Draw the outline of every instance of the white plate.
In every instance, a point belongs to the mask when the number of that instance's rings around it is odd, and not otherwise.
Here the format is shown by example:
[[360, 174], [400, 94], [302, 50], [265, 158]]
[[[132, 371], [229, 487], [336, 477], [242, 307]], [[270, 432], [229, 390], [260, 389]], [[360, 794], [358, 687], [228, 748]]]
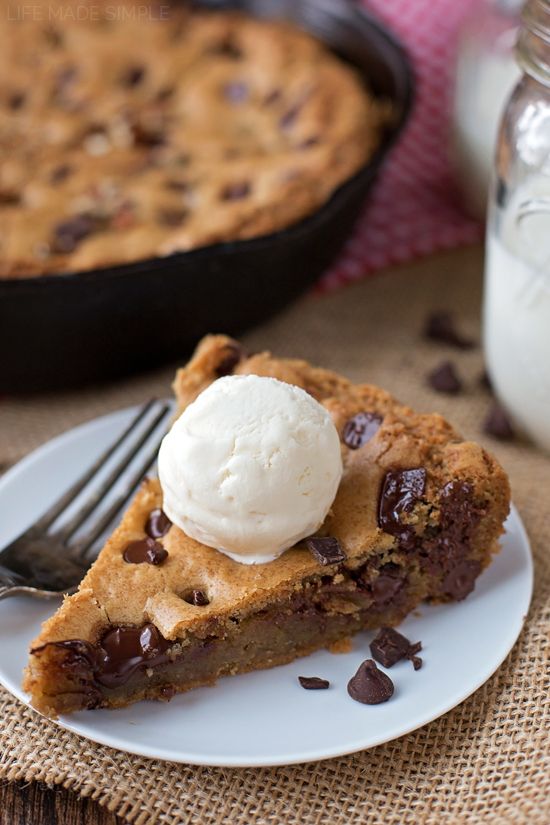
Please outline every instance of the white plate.
[[[214, 688], [199, 689], [175, 697], [170, 703], [143, 702], [122, 710], [83, 712], [59, 719], [59, 725], [93, 741], [147, 757], [204, 765], [227, 766], [266, 766], [318, 760], [366, 749], [406, 734], [449, 711], [480, 687], [496, 670], [515, 643], [528, 610], [532, 589], [532, 565], [528, 538], [516, 509], [509, 518], [501, 552], [479, 579], [474, 592], [463, 603], [432, 607], [423, 606], [399, 628], [413, 641], [422, 640], [424, 666], [416, 673], [409, 662], [400, 662], [389, 671], [396, 687], [394, 697], [385, 704], [370, 707], [353, 701], [345, 691], [348, 680], [369, 653], [368, 644], [373, 634], [362, 633], [355, 637], [353, 652], [336, 655], [323, 651], [279, 668], [220, 680]], [[42, 512], [122, 429], [134, 410], [124, 410], [87, 423], [51, 441], [18, 464], [0, 480], [0, 547], [5, 545]], [[27, 597], [16, 597], [0, 602], [0, 682], [23, 702], [28, 701], [20, 686], [30, 640], [38, 633], [40, 623], [54, 611], [57, 603], [37, 601]], [[306, 691], [297, 684], [297, 675], [320, 676], [330, 679], [331, 688], [324, 691]]]

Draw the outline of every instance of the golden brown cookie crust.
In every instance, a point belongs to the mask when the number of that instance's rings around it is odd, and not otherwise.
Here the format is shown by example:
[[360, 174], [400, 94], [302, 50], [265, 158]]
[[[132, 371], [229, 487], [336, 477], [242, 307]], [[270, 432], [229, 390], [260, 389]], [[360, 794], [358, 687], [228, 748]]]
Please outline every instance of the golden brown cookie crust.
[[377, 148], [390, 111], [364, 88], [356, 74], [310, 36], [284, 23], [261, 21], [236, 13], [195, 14], [161, 5], [149, 20], [133, 13], [145, 4], [124, 0], [116, 5], [117, 16], [100, 15], [101, 4], [94, 4], [95, 15], [78, 20], [67, 13], [80, 5], [74, 0], [38, 0], [36, 19], [21, 18], [22, 3], [11, 2], [12, 14], [0, 14], [0, 277], [12, 278], [49, 273], [81, 271], [165, 255], [224, 241], [250, 238], [287, 227], [319, 208], [339, 185], [367, 162]]

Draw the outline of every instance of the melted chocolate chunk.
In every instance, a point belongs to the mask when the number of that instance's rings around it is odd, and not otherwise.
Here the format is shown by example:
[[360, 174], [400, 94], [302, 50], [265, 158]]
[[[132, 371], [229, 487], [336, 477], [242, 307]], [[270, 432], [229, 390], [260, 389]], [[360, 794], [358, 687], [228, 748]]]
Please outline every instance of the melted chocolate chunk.
[[223, 95], [230, 103], [237, 104], [246, 101], [249, 95], [249, 89], [247, 83], [240, 81], [234, 81], [223, 85]]
[[333, 537], [311, 537], [304, 540], [306, 545], [317, 560], [323, 565], [335, 564], [343, 561], [347, 558], [337, 539]]
[[500, 440], [512, 440], [515, 435], [512, 424], [505, 409], [498, 403], [494, 402], [489, 411], [483, 425], [484, 432]]
[[428, 374], [428, 381], [430, 385], [435, 391], [448, 394], [457, 394], [462, 388], [462, 382], [452, 361], [445, 361]]
[[460, 349], [470, 349], [475, 346], [475, 342], [471, 339], [464, 337], [457, 331], [452, 313], [445, 311], [432, 313], [427, 319], [425, 329], [425, 336], [430, 339], [438, 341]]
[[328, 689], [331, 683], [327, 680], [319, 677], [307, 677], [299, 676], [298, 679], [299, 682], [302, 687], [307, 690], [311, 690]]
[[183, 596], [183, 600], [190, 604], [194, 606], [205, 606], [210, 603], [208, 598], [202, 590], [198, 589], [192, 589], [187, 593]]
[[[147, 623], [140, 627], [132, 627], [114, 626], [108, 629], [97, 645], [81, 640], [72, 640], [52, 642], [31, 652], [38, 653], [51, 644], [68, 652], [63, 666], [79, 673], [83, 685], [92, 692], [94, 684], [110, 688], [115, 688], [126, 683], [135, 672], [140, 669], [151, 668], [170, 661], [168, 651], [172, 643], [165, 639], [153, 624]], [[94, 705], [98, 703], [99, 696], [96, 689], [93, 699]]]
[[400, 520], [404, 513], [410, 513], [421, 499], [424, 493], [426, 484], [426, 470], [422, 468], [412, 468], [414, 469], [388, 471], [383, 482], [379, 499], [378, 520], [379, 527], [386, 533], [398, 536], [401, 547], [406, 550], [414, 549], [415, 535], [413, 528]]
[[395, 599], [398, 593], [403, 589], [405, 583], [400, 566], [390, 563], [381, 568], [380, 572], [377, 578], [372, 582], [371, 589], [376, 608], [382, 608]]
[[242, 181], [229, 184], [223, 188], [220, 194], [220, 198], [225, 201], [231, 201], [244, 199], [250, 194], [251, 188], [250, 184], [246, 181]]
[[464, 560], [448, 572], [443, 581], [441, 589], [443, 593], [458, 601], [462, 600], [472, 592], [474, 588], [476, 579], [481, 571], [481, 566], [479, 562], [475, 560]]
[[351, 449], [355, 450], [360, 448], [372, 438], [376, 434], [380, 427], [383, 420], [381, 416], [375, 413], [369, 412], [360, 412], [346, 422], [343, 432], [343, 439], [345, 444]]
[[60, 223], [55, 227], [51, 245], [52, 251], [60, 254], [73, 252], [77, 247], [80, 242], [97, 230], [97, 221], [92, 217], [85, 214], [81, 214]]
[[221, 353], [220, 360], [215, 371], [217, 376], [221, 377], [232, 373], [234, 369], [240, 361], [244, 354], [242, 348], [235, 344], [226, 344]]
[[150, 538], [155, 539], [161, 538], [170, 530], [172, 523], [161, 508], [156, 508], [151, 511], [145, 524], [144, 531]]
[[[371, 642], [370, 647], [371, 653], [374, 659], [379, 662], [385, 667], [390, 668], [398, 662], [405, 658], [413, 660], [421, 649], [421, 642], [411, 644], [409, 640], [391, 627], [383, 627], [375, 639]], [[413, 666], [418, 669], [413, 662]]]
[[378, 669], [375, 663], [372, 659], [368, 659], [360, 665], [358, 670], [349, 682], [347, 688], [349, 696], [356, 701], [366, 704], [378, 704], [389, 700], [392, 696], [394, 692], [394, 686], [392, 681], [389, 676]]
[[127, 563], [138, 564], [145, 563], [153, 565], [159, 565], [168, 557], [168, 553], [163, 546], [152, 538], [148, 537], [131, 542], [127, 545], [123, 552], [123, 558]]

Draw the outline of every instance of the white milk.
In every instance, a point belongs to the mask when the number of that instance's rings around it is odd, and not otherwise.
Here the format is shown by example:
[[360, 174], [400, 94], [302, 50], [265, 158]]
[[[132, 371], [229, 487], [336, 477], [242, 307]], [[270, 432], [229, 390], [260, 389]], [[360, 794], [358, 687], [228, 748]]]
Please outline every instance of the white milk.
[[483, 221], [485, 217], [488, 188], [493, 162], [499, 122], [507, 99], [521, 74], [514, 57], [513, 49], [516, 33], [516, 28], [502, 33], [493, 51], [480, 52], [467, 43], [460, 54], [457, 61], [452, 140], [453, 159], [466, 204], [471, 212]]
[[484, 325], [485, 352], [488, 368], [495, 390], [521, 429], [542, 447], [550, 451], [550, 179], [538, 178], [535, 185], [524, 186], [516, 192], [501, 218], [496, 237], [494, 216], [489, 227], [486, 252]]

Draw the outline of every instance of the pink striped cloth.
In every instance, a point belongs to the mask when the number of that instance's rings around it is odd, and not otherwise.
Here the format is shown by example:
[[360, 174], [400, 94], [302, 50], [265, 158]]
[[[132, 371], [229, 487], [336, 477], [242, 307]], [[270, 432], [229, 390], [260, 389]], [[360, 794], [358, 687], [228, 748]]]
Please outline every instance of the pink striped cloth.
[[403, 136], [392, 152], [372, 193], [367, 207], [338, 261], [322, 278], [319, 287], [325, 292], [345, 284], [362, 278], [388, 265], [402, 263], [437, 251], [475, 242], [482, 238], [482, 227], [461, 210], [448, 159], [449, 105], [452, 88], [452, 58], [458, 26], [472, 4], [481, 0], [368, 0], [367, 5], [398, 37], [408, 50], [414, 66], [416, 77], [416, 99], [413, 111]]

